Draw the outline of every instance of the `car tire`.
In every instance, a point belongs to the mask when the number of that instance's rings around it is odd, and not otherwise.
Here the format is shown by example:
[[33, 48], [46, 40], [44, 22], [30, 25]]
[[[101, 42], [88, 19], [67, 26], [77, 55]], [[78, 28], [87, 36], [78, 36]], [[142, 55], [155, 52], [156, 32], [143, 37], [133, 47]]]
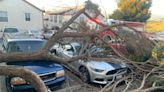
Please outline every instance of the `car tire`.
[[83, 66], [82, 65], [79, 69], [79, 70], [82, 75], [84, 79], [82, 80], [86, 83], [90, 83], [90, 76], [87, 68]]

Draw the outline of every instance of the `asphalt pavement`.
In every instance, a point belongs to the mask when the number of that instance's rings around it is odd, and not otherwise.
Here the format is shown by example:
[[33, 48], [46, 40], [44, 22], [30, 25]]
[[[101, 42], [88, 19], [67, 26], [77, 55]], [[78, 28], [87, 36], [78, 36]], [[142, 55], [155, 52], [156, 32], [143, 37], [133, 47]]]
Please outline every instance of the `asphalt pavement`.
[[[6, 86], [5, 83], [6, 85], [5, 80], [5, 76], [0, 76], [0, 92], [7, 92], [6, 87]], [[2, 48], [2, 38], [0, 41], [0, 51]], [[1, 66], [5, 65], [5, 63], [0, 63]], [[0, 34], [0, 39], [1, 37], [1, 32]]]

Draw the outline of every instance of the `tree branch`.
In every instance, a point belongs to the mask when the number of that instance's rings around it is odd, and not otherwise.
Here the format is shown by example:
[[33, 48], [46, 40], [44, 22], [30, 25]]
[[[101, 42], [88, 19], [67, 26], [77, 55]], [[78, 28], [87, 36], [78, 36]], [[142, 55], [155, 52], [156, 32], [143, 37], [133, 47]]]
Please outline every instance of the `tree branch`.
[[0, 75], [3, 75], [15, 77], [20, 77], [24, 79], [32, 85], [37, 92], [47, 92], [47, 88], [45, 86], [43, 82], [37, 74], [30, 70], [26, 69], [22, 67], [18, 67], [8, 66], [0, 66]]

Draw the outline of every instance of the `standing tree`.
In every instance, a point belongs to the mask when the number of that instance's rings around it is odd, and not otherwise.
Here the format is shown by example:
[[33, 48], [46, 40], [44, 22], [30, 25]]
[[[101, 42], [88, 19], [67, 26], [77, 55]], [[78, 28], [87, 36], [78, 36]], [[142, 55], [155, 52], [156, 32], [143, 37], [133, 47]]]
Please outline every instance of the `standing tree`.
[[115, 10], [111, 16], [110, 14], [110, 18], [122, 20], [129, 21], [144, 22], [150, 18], [151, 17], [151, 13], [149, 9], [151, 7], [152, 1], [153, 0], [117, 0], [118, 9]]

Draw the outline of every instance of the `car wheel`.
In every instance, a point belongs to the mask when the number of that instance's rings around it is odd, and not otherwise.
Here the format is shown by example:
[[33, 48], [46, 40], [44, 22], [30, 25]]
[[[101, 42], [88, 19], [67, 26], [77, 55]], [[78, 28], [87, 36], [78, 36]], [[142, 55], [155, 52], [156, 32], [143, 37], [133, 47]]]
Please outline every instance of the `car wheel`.
[[79, 68], [80, 73], [82, 74], [84, 79], [82, 80], [85, 81], [83, 82], [90, 83], [90, 76], [87, 68], [83, 66]]

